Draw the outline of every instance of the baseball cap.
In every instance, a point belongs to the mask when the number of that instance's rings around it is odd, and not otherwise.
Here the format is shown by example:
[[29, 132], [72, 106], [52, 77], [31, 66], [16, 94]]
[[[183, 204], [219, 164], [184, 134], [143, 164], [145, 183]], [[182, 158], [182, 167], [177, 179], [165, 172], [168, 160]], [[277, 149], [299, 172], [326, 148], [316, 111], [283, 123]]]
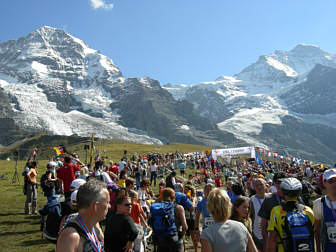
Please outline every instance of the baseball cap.
[[336, 169], [328, 169], [330, 170], [326, 170], [323, 175], [323, 180], [326, 181], [332, 178], [336, 177]]

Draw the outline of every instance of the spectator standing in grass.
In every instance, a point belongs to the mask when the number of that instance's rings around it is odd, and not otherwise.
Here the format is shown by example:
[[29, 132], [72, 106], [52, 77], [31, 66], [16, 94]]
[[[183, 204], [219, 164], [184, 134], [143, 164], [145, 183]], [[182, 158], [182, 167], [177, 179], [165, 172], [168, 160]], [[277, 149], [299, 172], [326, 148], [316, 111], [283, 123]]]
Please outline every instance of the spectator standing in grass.
[[25, 214], [29, 214], [30, 212], [30, 203], [31, 205], [31, 213], [33, 214], [37, 214], [36, 208], [37, 204], [37, 170], [36, 172], [37, 167], [37, 163], [38, 162], [34, 161], [32, 162], [31, 162], [29, 170], [27, 173], [27, 189], [25, 207]]

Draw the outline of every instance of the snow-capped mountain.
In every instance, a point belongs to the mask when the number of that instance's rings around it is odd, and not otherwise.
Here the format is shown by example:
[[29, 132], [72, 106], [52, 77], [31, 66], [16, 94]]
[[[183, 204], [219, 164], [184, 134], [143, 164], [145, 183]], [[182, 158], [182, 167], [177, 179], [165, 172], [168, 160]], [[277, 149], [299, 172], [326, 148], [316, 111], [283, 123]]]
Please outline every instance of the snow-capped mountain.
[[[307, 158], [318, 157], [321, 161], [325, 159], [332, 160], [332, 156], [336, 154], [336, 145], [316, 148], [315, 153], [307, 152], [307, 145], [316, 145], [325, 144], [325, 135], [320, 133], [324, 130], [311, 129], [313, 127], [322, 128], [327, 132], [336, 132], [336, 118], [335, 107], [336, 83], [335, 79], [336, 69], [336, 55], [325, 52], [315, 45], [308, 45], [300, 44], [290, 51], [282, 51], [278, 50], [268, 56], [260, 56], [258, 60], [232, 77], [223, 75], [211, 82], [201, 83], [187, 87], [182, 84], [163, 86], [177, 99], [185, 99], [194, 105], [196, 112], [215, 121], [220, 129], [230, 132], [240, 139], [249, 143], [278, 151], [291, 151]], [[290, 142], [296, 140], [292, 137], [287, 143], [282, 142], [283, 136], [278, 133], [285, 127], [287, 133], [296, 136], [300, 134], [295, 134], [296, 128], [287, 128], [286, 122], [293, 125], [293, 121], [301, 125], [301, 130], [306, 127], [308, 132], [305, 136], [301, 134], [302, 139], [295, 139], [301, 144], [293, 149]], [[266, 128], [272, 132], [265, 133]], [[334, 136], [328, 136], [332, 139], [336, 140]], [[312, 141], [308, 139], [315, 139], [318, 143]]]
[[336, 122], [335, 99], [336, 55], [325, 52], [316, 46], [300, 44], [290, 51], [276, 51], [269, 55], [260, 56], [257, 61], [233, 76], [220, 76], [216, 80], [193, 85], [169, 84], [162, 87], [159, 82], [148, 77], [136, 78], [125, 78], [112, 60], [60, 29], [45, 26], [31, 33], [27, 36], [0, 44], [0, 122], [3, 129], [0, 135], [0, 144], [10, 144], [16, 137], [8, 138], [8, 135], [22, 137], [30, 132], [46, 132], [55, 134], [87, 136], [94, 132], [99, 137], [118, 139], [142, 143], [157, 144], [173, 141], [202, 144], [215, 147], [229, 146], [234, 147], [250, 144], [256, 145], [280, 152], [289, 152], [302, 158], [333, 162], [336, 152]]
[[161, 144], [166, 141], [180, 141], [196, 143], [203, 143], [220, 146], [222, 139], [233, 143], [234, 139], [233, 134], [221, 132], [214, 123], [204, 123], [204, 119], [195, 114], [190, 103], [177, 101], [156, 81], [149, 78], [125, 78], [112, 60], [86, 45], [83, 41], [68, 34], [60, 29], [44, 26], [25, 37], [0, 44], [0, 92], [4, 94], [11, 105], [11, 112], [4, 113], [3, 117], [10, 117], [20, 129], [45, 132], [62, 135], [74, 135], [87, 136], [94, 132], [99, 137], [118, 139], [150, 144]]

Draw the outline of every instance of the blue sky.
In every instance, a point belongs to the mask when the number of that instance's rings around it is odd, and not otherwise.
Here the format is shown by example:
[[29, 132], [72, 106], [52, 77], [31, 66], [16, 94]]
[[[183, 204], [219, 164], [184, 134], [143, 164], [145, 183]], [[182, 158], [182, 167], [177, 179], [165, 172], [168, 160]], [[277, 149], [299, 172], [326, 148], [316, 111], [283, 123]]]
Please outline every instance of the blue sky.
[[142, 0], [8, 0], [0, 0], [0, 42], [19, 38], [44, 25], [60, 28], [82, 40], [91, 47], [110, 57], [121, 70], [125, 77], [137, 77], [148, 76], [158, 80], [161, 84], [170, 83], [183, 83], [190, 84], [213, 80], [222, 75], [233, 75], [257, 60], [260, 55], [269, 54], [275, 50], [289, 50], [299, 43], [316, 44], [326, 51], [336, 54], [336, 0], [330, 0]]

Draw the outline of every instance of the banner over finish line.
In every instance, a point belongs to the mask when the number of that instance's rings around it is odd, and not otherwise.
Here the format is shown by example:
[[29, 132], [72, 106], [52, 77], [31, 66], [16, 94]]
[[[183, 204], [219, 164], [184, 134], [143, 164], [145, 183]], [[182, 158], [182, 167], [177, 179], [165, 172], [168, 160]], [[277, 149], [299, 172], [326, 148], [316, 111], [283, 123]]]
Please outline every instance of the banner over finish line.
[[217, 160], [218, 157], [232, 156], [235, 155], [250, 154], [251, 156], [251, 158], [255, 158], [255, 148], [252, 146], [248, 147], [233, 148], [225, 149], [219, 149], [213, 150], [211, 151], [211, 155], [214, 160]]

